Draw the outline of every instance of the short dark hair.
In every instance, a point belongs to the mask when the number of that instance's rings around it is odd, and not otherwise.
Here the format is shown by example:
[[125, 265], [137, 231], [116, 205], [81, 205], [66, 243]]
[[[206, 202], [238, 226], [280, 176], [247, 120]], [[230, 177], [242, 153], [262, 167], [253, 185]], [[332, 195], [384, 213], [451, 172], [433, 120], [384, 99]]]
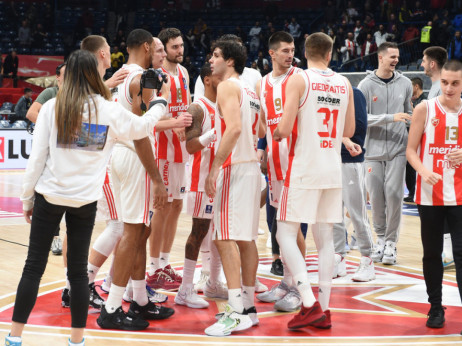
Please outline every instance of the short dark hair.
[[234, 41], [238, 42], [242, 44], [243, 43], [242, 39], [238, 36], [233, 34], [223, 34], [219, 39], [219, 40], [226, 41]]
[[422, 79], [418, 77], [415, 77], [411, 79], [412, 85], [415, 86], [413, 85], [418, 85], [421, 90], [423, 89], [423, 83]]
[[442, 69], [443, 65], [447, 62], [448, 56], [446, 49], [443, 48], [438, 46], [427, 47], [423, 52], [423, 54], [427, 56], [430, 60], [435, 61], [439, 69]]
[[219, 48], [225, 61], [232, 59], [234, 60], [234, 69], [238, 74], [242, 74], [246, 63], [247, 58], [247, 54], [246, 49], [243, 45], [235, 41], [229, 41], [217, 40], [212, 47], [212, 52], [217, 48]]
[[205, 76], [206, 77], [211, 76], [212, 72], [210, 65], [210, 63], [206, 62], [203, 66], [200, 71], [200, 77], [203, 83], [204, 83]]
[[326, 34], [321, 32], [317, 32], [312, 34], [308, 36], [305, 42], [305, 48], [306, 54], [308, 59], [319, 58], [325, 58], [326, 54], [332, 51], [333, 43], [332, 38]]
[[178, 37], [182, 36], [182, 34], [180, 30], [176, 28], [166, 28], [162, 30], [161, 30], [159, 34], [158, 35], [159, 40], [162, 42], [165, 47], [166, 47], [167, 43], [170, 39], [174, 39]]
[[80, 49], [88, 51], [94, 54], [100, 50], [107, 41], [106, 40], [103, 36], [95, 35], [89, 35], [82, 40], [80, 45]]
[[458, 72], [462, 71], [462, 62], [454, 59], [448, 61], [443, 65], [442, 69], [448, 71]]
[[65, 62], [61, 64], [56, 67], [56, 75], [59, 76], [60, 76], [62, 67], [66, 66], [66, 63]]
[[32, 92], [34, 91], [30, 88], [26, 87], [24, 90], [24, 94], [29, 93], [27, 92]]
[[127, 41], [126, 42], [127, 48], [133, 49], [134, 47], [135, 49], [146, 43], [151, 44], [153, 41], [153, 35], [149, 32], [147, 30], [141, 29], [135, 29], [131, 31], [127, 37]]
[[277, 50], [279, 47], [281, 42], [291, 43], [295, 41], [292, 35], [284, 31], [278, 31], [271, 35], [268, 41], [268, 48], [273, 50]]
[[377, 52], [378, 56], [379, 55], [387, 51], [389, 48], [394, 49], [398, 49], [398, 47], [397, 43], [393, 42], [384, 42], [378, 47]]

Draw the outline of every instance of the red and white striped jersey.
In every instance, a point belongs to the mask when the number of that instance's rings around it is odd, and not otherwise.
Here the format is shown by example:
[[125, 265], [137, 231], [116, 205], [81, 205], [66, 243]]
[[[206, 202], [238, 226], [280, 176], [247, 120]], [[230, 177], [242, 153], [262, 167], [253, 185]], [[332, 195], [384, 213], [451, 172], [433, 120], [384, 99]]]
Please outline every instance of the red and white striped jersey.
[[[201, 192], [205, 191], [204, 187], [205, 185], [205, 180], [209, 172], [215, 156], [215, 140], [202, 150], [190, 155], [189, 165], [190, 169], [190, 185], [188, 191]], [[215, 104], [204, 96], [192, 103], [201, 107], [204, 115], [201, 127], [202, 128], [201, 135], [215, 128]]]
[[441, 206], [450, 205], [462, 205], [462, 167], [459, 165], [454, 166], [450, 164], [445, 155], [454, 150], [462, 148], [462, 136], [458, 134], [462, 126], [462, 108], [456, 113], [449, 113], [445, 111], [437, 97], [427, 101], [427, 115], [424, 132], [418, 150], [418, 154], [424, 166], [429, 170], [442, 175], [442, 180], [432, 186], [424, 182], [419, 174], [417, 175], [415, 200], [416, 204], [425, 205]]
[[[126, 110], [132, 111], [132, 99], [129, 92], [130, 84], [134, 77], [143, 73], [144, 69], [140, 66], [136, 64], [129, 64], [127, 65], [123, 65], [122, 69], [128, 70], [129, 73], [122, 83], [117, 86], [117, 92], [113, 94], [113, 101], [121, 104]], [[119, 140], [116, 145], [123, 145], [135, 151], [133, 141], [129, 140]], [[154, 144], [154, 135], [149, 136], [152, 144]], [[153, 93], [152, 100], [155, 96], [153, 91]]]
[[[162, 67], [163, 72], [169, 75], [171, 82], [170, 95], [168, 101], [168, 113], [173, 118], [177, 118], [182, 112], [186, 112], [189, 106], [189, 99], [188, 86], [186, 78], [187, 73], [184, 67], [178, 65], [176, 75], [172, 75]], [[181, 142], [176, 134], [171, 130], [165, 130], [167, 131], [156, 132], [156, 159], [164, 159], [170, 162], [179, 163], [187, 163], [190, 154], [186, 151], [185, 142]]]
[[[231, 153], [225, 161], [222, 168], [238, 163], [258, 161], [256, 152], [257, 150], [258, 132], [260, 108], [260, 102], [258, 96], [252, 88], [243, 82], [235, 78], [230, 78], [229, 80], [237, 84], [241, 90], [240, 101], [241, 132], [236, 144]], [[217, 139], [215, 146], [215, 154], [226, 128], [226, 126], [223, 118], [217, 107], [216, 112], [217, 117], [215, 124]]]
[[300, 74], [305, 82], [305, 90], [301, 100], [289, 147], [289, 164], [285, 182], [285, 187], [293, 187], [301, 189], [319, 189], [342, 188], [341, 166], [342, 162], [340, 154], [346, 113], [349, 99], [349, 90], [346, 78], [330, 70], [309, 69]]
[[272, 72], [263, 77], [261, 81], [260, 94], [261, 106], [266, 115], [267, 132], [266, 130], [268, 157], [268, 181], [283, 180], [287, 171], [289, 158], [288, 157], [288, 148], [290, 137], [279, 142], [273, 141], [273, 134], [283, 114], [283, 106], [285, 102], [285, 88], [289, 77], [295, 73], [301, 72], [301, 69], [292, 66], [285, 74], [277, 77], [272, 77]]

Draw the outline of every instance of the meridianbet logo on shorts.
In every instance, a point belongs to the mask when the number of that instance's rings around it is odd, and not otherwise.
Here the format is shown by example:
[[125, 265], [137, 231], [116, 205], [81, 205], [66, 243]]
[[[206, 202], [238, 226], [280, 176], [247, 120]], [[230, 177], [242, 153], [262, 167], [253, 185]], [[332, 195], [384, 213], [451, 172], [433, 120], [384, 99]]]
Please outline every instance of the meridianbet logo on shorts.
[[4, 137], [0, 137], [0, 162], [4, 162], [4, 156], [5, 158], [4, 151]]

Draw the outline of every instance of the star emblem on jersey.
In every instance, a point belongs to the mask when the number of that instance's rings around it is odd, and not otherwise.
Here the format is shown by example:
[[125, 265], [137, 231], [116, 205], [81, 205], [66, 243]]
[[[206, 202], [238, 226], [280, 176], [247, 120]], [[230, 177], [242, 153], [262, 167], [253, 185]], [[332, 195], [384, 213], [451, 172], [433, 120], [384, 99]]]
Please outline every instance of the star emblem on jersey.
[[373, 102], [375, 102], [379, 99], [378, 98], [377, 96], [373, 96]]
[[368, 173], [372, 173], [373, 169], [372, 171], [372, 167], [368, 167]]
[[435, 127], [439, 125], [439, 120], [438, 118], [434, 118], [431, 120], [431, 124]]

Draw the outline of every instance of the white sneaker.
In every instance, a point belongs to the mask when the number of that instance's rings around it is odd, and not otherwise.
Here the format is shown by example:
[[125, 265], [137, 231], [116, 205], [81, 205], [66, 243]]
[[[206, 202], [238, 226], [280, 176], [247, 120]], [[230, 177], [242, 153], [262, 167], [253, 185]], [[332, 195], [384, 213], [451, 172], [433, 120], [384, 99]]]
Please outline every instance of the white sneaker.
[[375, 263], [380, 262], [381, 262], [384, 255], [385, 242], [383, 238], [377, 238], [376, 244], [374, 246], [373, 253], [371, 254], [371, 258]]
[[164, 294], [160, 293], [153, 289], [148, 285], [146, 283], [146, 289], [148, 297], [148, 299], [152, 302], [156, 304], [161, 303], [163, 303], [168, 300], [168, 296]]
[[277, 301], [281, 299], [286, 295], [289, 293], [290, 289], [284, 281], [281, 281], [280, 283], [273, 286], [270, 290], [256, 295], [256, 298], [261, 301], [264, 302], [272, 303]]
[[266, 248], [272, 249], [272, 246], [271, 233], [269, 233], [266, 244]]
[[299, 309], [300, 308], [302, 304], [302, 300], [299, 292], [296, 287], [292, 287], [289, 292], [289, 293], [284, 296], [283, 298], [276, 302], [274, 306], [275, 310], [279, 311], [288, 312], [292, 312]]
[[268, 287], [264, 284], [259, 281], [258, 278], [256, 278], [255, 283], [255, 292], [258, 293], [264, 292], [268, 291]]
[[362, 256], [361, 259], [360, 264], [357, 270], [354, 275], [353, 274], [352, 280], [358, 282], [367, 282], [375, 279], [375, 274], [374, 263], [371, 258], [366, 256]]
[[205, 287], [206, 283], [209, 278], [210, 274], [210, 272], [202, 270], [201, 272], [199, 281], [194, 285], [194, 290], [195, 288], [196, 292], [204, 292]]
[[258, 231], [258, 235], [262, 235], [266, 233], [265, 232], [263, 229], [259, 228]]
[[101, 286], [102, 291], [106, 292], [104, 293], [109, 293], [112, 281], [112, 277], [109, 275], [107, 275], [103, 282]]
[[62, 240], [58, 237], [54, 237], [52, 243], [51, 247], [51, 251], [53, 255], [61, 255], [62, 253]]
[[396, 264], [397, 252], [396, 247], [396, 243], [391, 241], [387, 241], [385, 245], [385, 248], [383, 254], [382, 263], [384, 264], [393, 265], [391, 264]]
[[226, 286], [221, 282], [219, 281], [215, 283], [211, 283], [210, 280], [207, 280], [205, 287], [203, 291], [205, 296], [211, 298], [228, 299], [228, 290]]
[[225, 312], [218, 321], [211, 326], [205, 329], [205, 333], [210, 336], [228, 336], [234, 331], [239, 331], [247, 329], [252, 327], [253, 323], [251, 319], [248, 314], [239, 313], [233, 310], [233, 309], [228, 303], [225, 308]]
[[333, 278], [343, 277], [347, 275], [346, 264], [344, 257], [337, 253], [335, 253], [334, 268], [332, 279]]
[[179, 305], [185, 305], [191, 308], [207, 308], [210, 304], [202, 298], [198, 296], [192, 284], [189, 285], [181, 285], [175, 298], [174, 302]]

